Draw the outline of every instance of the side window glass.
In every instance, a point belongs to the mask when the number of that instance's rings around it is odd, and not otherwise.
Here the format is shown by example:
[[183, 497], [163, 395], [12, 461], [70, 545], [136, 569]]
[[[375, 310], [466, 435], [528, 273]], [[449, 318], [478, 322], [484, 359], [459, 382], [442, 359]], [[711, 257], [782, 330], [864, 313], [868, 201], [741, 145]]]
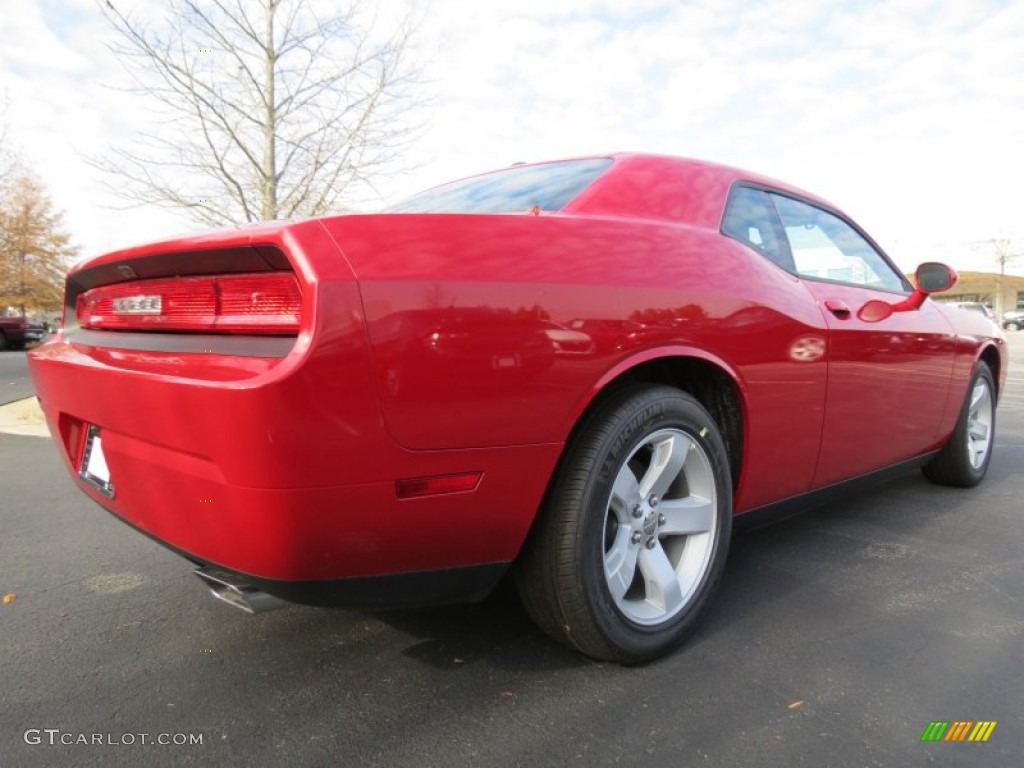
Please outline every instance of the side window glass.
[[850, 283], [866, 287], [897, 292], [905, 292], [905, 285], [902, 279], [878, 252], [852, 227], [841, 219], [817, 207], [780, 195], [770, 194], [783, 225], [797, 273], [802, 276]]
[[733, 188], [728, 201], [721, 228], [722, 233], [750, 247], [785, 269], [795, 272], [795, 268], [783, 230], [774, 207], [767, 194], [761, 190], [740, 186]]

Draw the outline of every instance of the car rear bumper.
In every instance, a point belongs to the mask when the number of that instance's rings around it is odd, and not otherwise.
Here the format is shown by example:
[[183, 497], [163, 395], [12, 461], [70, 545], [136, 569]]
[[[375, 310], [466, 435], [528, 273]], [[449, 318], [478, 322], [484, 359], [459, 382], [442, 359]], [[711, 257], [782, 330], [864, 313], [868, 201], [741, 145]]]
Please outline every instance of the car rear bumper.
[[[357, 333], [334, 339], [325, 352], [311, 349], [300, 339], [282, 359], [128, 350], [82, 344], [59, 336], [30, 353], [30, 363], [44, 413], [70, 473], [85, 493], [124, 521], [197, 563], [217, 565], [247, 576], [271, 594], [305, 602], [324, 602], [334, 592], [349, 604], [401, 604], [421, 601], [400, 595], [416, 581], [440, 585], [430, 603], [472, 598], [516, 555], [530, 525], [562, 446], [555, 444], [447, 451], [409, 451], [394, 444], [383, 427], [362, 335]], [[463, 473], [482, 473], [474, 490], [399, 499], [397, 480]], [[109, 497], [80, 476], [85, 440], [91, 426], [99, 430], [114, 492]], [[455, 578], [467, 566], [482, 566], [477, 579]]]

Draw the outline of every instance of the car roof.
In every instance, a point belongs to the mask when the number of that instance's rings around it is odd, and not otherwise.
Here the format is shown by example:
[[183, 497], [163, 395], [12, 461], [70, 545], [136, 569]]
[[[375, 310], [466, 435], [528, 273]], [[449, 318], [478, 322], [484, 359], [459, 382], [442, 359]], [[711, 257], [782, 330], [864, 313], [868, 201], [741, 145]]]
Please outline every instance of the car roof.
[[563, 213], [573, 213], [666, 219], [717, 229], [730, 190], [735, 183], [744, 182], [773, 189], [805, 199], [831, 209], [837, 208], [823, 198], [792, 185], [767, 176], [727, 165], [691, 158], [639, 153], [615, 153], [598, 157], [611, 157], [613, 166], [599, 177], [563, 209]]

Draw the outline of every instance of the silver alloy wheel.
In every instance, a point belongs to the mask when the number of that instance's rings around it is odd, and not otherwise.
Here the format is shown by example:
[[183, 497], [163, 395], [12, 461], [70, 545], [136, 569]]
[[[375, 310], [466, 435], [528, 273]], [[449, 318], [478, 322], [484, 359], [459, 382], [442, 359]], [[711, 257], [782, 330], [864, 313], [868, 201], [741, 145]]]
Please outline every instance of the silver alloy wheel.
[[629, 620], [642, 625], [658, 625], [678, 614], [693, 599], [709, 568], [718, 524], [716, 487], [712, 465], [703, 447], [687, 433], [678, 429], [662, 429], [648, 435], [634, 448], [617, 473], [607, 504], [604, 541], [604, 572], [607, 585], [617, 608]]
[[994, 404], [991, 389], [987, 380], [979, 377], [975, 384], [971, 394], [968, 410], [967, 442], [968, 456], [972, 466], [976, 470], [981, 468], [984, 464], [990, 449], [991, 443]]

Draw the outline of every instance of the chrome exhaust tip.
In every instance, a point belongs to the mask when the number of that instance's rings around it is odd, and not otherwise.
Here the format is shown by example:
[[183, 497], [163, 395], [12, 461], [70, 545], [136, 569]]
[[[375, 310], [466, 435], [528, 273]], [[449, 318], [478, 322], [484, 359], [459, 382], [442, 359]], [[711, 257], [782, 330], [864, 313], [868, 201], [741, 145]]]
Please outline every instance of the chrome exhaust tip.
[[215, 598], [251, 614], [261, 613], [284, 607], [285, 601], [264, 592], [240, 580], [237, 575], [215, 566], [205, 566], [194, 571], [195, 575], [205, 584]]

